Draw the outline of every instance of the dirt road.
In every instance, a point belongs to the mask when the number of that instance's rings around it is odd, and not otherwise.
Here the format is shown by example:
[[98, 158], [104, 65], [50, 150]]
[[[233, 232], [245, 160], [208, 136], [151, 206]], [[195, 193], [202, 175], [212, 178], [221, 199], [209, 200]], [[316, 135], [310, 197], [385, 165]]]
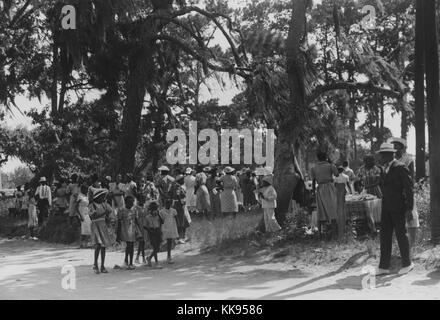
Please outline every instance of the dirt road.
[[[113, 265], [122, 263], [123, 252], [109, 252], [107, 259], [108, 274], [95, 275], [91, 269], [92, 249], [81, 249], [29, 240], [9, 240], [1, 239], [0, 244], [0, 299], [440, 299], [440, 272], [426, 271], [420, 265], [408, 275], [400, 276], [395, 274], [384, 277], [375, 277], [375, 289], [363, 289], [362, 281], [365, 277], [361, 267], [341, 271], [336, 268], [326, 270], [325, 267], [308, 268], [298, 267], [286, 261], [276, 262], [263, 252], [255, 256], [238, 258], [222, 257], [211, 254], [201, 254], [187, 244], [178, 246], [175, 253], [175, 265], [164, 265], [164, 269], [154, 270], [141, 266], [132, 271], [112, 270]], [[60, 272], [65, 265], [74, 267], [76, 279], [76, 290], [66, 290], [62, 288], [62, 280], [65, 275]], [[162, 252], [160, 258], [163, 262], [165, 257]]]

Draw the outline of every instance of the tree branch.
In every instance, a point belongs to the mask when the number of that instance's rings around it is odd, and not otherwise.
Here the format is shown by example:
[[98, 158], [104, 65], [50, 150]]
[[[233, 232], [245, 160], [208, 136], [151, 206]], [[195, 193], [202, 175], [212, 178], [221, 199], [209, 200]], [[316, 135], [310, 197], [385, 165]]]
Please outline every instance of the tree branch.
[[337, 82], [327, 85], [323, 85], [316, 87], [312, 94], [308, 96], [306, 100], [306, 104], [309, 105], [315, 101], [318, 97], [330, 91], [339, 90], [365, 90], [382, 94], [390, 98], [397, 98], [402, 97], [403, 93], [381, 87], [368, 82], [363, 83], [359, 82]]
[[207, 60], [207, 58], [200, 54], [195, 50], [185, 43], [175, 38], [168, 35], [161, 34], [154, 37], [153, 40], [161, 40], [168, 41], [172, 42], [176, 44], [184, 51], [192, 56], [197, 60], [204, 64], [208, 68], [214, 71], [225, 72], [231, 74], [235, 74], [239, 75], [244, 78], [248, 78], [248, 75], [241, 71], [236, 70], [235, 66], [231, 65], [227, 66], [222, 66], [213, 64]]

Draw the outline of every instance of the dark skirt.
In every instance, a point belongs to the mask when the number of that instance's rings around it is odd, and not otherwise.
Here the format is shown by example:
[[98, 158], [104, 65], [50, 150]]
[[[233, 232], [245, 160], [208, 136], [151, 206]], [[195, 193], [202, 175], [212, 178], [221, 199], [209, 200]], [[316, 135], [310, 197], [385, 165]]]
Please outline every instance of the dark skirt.
[[178, 229], [185, 229], [189, 227], [189, 224], [186, 217], [185, 218], [184, 206], [178, 199], [176, 202], [175, 200], [174, 208], [177, 212], [176, 220]]
[[148, 232], [149, 240], [152, 247], [157, 251], [159, 251], [162, 240], [162, 236], [160, 227], [155, 229], [150, 229]]

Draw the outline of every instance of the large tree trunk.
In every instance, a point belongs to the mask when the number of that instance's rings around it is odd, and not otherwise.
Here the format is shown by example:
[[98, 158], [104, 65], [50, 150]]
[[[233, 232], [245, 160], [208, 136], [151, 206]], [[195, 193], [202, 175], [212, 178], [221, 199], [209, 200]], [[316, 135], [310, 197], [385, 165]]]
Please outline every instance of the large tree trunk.
[[426, 70], [427, 103], [428, 119], [429, 145], [430, 175], [430, 189], [431, 227], [431, 239], [436, 244], [440, 243], [440, 196], [440, 166], [437, 165], [440, 163], [440, 145], [437, 140], [440, 136], [440, 106], [439, 83], [439, 67], [438, 44], [436, 18], [436, 0], [425, 0], [424, 18], [425, 26], [425, 65], [430, 65]]
[[123, 111], [122, 130], [119, 145], [119, 151], [118, 172], [122, 174], [133, 172], [134, 168], [136, 151], [139, 139], [140, 124], [141, 116], [144, 100], [146, 93], [147, 81], [151, 78], [154, 71], [153, 58], [153, 48], [150, 46], [132, 52], [129, 58], [129, 73], [126, 88], [127, 101]]
[[416, 143], [416, 179], [424, 178], [426, 176], [425, 163], [425, 147], [426, 143], [425, 138], [425, 127], [426, 123], [425, 118], [425, 90], [424, 86], [425, 64], [424, 65], [425, 55], [424, 41], [423, 14], [424, 0], [416, 0], [416, 27], [415, 50], [415, 121]]
[[298, 133], [304, 121], [305, 95], [303, 70], [304, 68], [304, 61], [301, 55], [300, 46], [305, 32], [306, 14], [306, 0], [292, 0], [293, 9], [289, 27], [289, 33], [286, 46], [287, 68], [291, 102], [290, 106], [291, 112], [290, 116], [281, 123], [278, 132], [275, 148], [274, 185], [278, 194], [276, 216], [280, 224], [284, 224], [286, 216], [296, 183], [294, 165], [294, 145], [298, 136]]
[[[155, 73], [155, 63], [154, 58], [155, 48], [153, 39], [164, 26], [164, 21], [157, 19], [148, 19], [137, 31], [139, 38], [134, 40], [132, 44], [132, 49], [129, 55], [129, 72], [126, 87], [127, 100], [123, 111], [122, 130], [121, 137], [119, 141], [119, 151], [118, 172], [123, 174], [134, 171], [136, 151], [139, 140], [140, 122], [144, 100], [149, 84], [154, 81]], [[154, 11], [160, 11], [165, 15], [170, 14], [171, 6], [173, 0], [165, 1], [153, 1]]]

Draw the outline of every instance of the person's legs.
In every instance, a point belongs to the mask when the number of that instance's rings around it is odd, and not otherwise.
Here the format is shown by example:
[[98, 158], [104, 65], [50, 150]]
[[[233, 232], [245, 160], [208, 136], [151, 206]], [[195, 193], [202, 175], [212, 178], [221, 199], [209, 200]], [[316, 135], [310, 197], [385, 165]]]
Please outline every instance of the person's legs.
[[134, 250], [134, 242], [129, 242], [129, 250], [130, 266], [134, 265], [133, 264]]
[[98, 264], [98, 260], [99, 254], [101, 250], [101, 246], [100, 244], [96, 244], [95, 246], [94, 257], [94, 265], [93, 270], [94, 268], [95, 273], [99, 273]]
[[171, 260], [171, 255], [172, 243], [173, 239], [167, 239], [167, 259], [170, 260]]
[[383, 211], [381, 217], [381, 221], [380, 244], [380, 259], [379, 268], [387, 270], [390, 268], [390, 264], [392, 248], [392, 243], [393, 225], [391, 216], [389, 212]]
[[417, 234], [417, 229], [419, 228], [413, 227], [408, 227], [408, 231], [409, 241], [410, 248], [413, 248], [416, 240]]
[[395, 213], [391, 215], [391, 216], [394, 227], [402, 261], [402, 267], [408, 267], [411, 263], [410, 256], [410, 252], [409, 241], [407, 236], [407, 232], [405, 223], [405, 215], [403, 214]]
[[126, 242], [125, 252], [125, 256], [124, 261], [126, 265], [128, 265], [129, 251], [129, 242]]
[[35, 237], [34, 236], [34, 227], [29, 227], [30, 235], [31, 238]]
[[105, 263], [106, 251], [106, 247], [102, 246], [101, 247], [101, 272], [103, 273], [107, 273], [107, 270], [105, 268]]

